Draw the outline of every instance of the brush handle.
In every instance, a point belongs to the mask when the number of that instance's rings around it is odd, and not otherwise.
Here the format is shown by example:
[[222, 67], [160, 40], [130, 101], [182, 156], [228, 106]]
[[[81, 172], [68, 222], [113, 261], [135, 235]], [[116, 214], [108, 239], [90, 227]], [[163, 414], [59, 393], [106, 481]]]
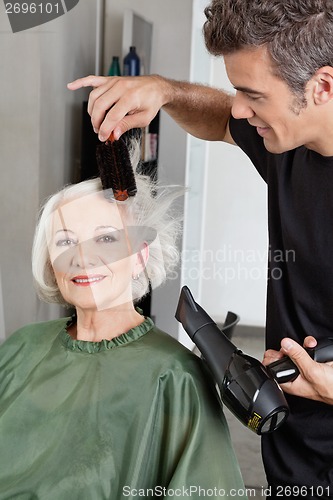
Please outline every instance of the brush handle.
[[[129, 197], [128, 191], [126, 190], [114, 190], [114, 198], [118, 201], [126, 201]], [[114, 136], [114, 131], [112, 131], [109, 137], [106, 142], [114, 143], [116, 140]]]
[[114, 131], [112, 131], [110, 135], [106, 141], [106, 142], [110, 142], [112, 143], [116, 140], [114, 136]]

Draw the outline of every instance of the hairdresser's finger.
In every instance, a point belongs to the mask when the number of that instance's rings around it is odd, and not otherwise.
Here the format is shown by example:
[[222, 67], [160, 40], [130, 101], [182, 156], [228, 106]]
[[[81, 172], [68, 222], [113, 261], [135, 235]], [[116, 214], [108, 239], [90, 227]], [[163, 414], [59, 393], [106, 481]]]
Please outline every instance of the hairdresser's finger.
[[149, 124], [153, 117], [148, 118], [146, 112], [140, 112], [134, 116], [128, 115], [122, 120], [117, 125], [114, 129], [114, 135], [115, 139], [119, 139], [121, 135], [131, 129], [137, 128], [141, 128], [145, 127]]
[[[112, 107], [115, 102], [121, 98], [123, 91], [119, 85], [117, 87], [116, 85], [119, 79], [118, 77], [109, 77], [103, 84], [95, 88], [90, 92], [88, 102], [88, 107], [87, 109], [90, 116], [99, 112], [104, 119], [105, 112]], [[96, 115], [95, 118], [96, 121]]]
[[[105, 141], [116, 127], [117, 129], [117, 134], [122, 134], [130, 128], [141, 127], [147, 126], [156, 115], [159, 110], [165, 103], [166, 99], [161, 89], [162, 86], [159, 78], [153, 75], [136, 77], [114, 77], [99, 89], [95, 89], [91, 93], [89, 108], [91, 119], [94, 129], [98, 131], [100, 140]], [[127, 119], [129, 115], [133, 117]]]
[[124, 116], [118, 121], [114, 120], [111, 111], [107, 114], [99, 130], [99, 139], [104, 142], [110, 135], [112, 131], [115, 139], [117, 140], [124, 133], [131, 129], [136, 128], [141, 128], [145, 127], [150, 123], [154, 116], [149, 114], [145, 111], [130, 113]]
[[116, 124], [127, 114], [132, 111], [131, 104], [126, 104], [126, 98], [122, 97], [121, 93], [112, 87], [111, 88], [109, 83], [93, 90], [90, 94], [88, 102], [88, 112], [91, 117], [91, 121], [95, 131], [99, 131], [102, 123], [104, 122], [104, 133], [109, 135]]
[[[130, 90], [123, 95], [123, 90], [119, 86], [115, 87], [101, 96], [95, 101], [91, 116], [91, 120], [94, 128], [99, 130], [99, 139], [102, 141], [106, 140], [114, 129], [116, 140], [123, 133], [132, 128], [146, 127], [157, 114], [159, 107], [151, 106], [146, 107], [142, 102], [136, 91]], [[105, 114], [106, 109], [110, 110]]]
[[270, 349], [264, 353], [264, 357], [262, 363], [266, 366], [271, 363], [276, 361], [282, 358], [284, 354], [280, 351], [277, 351]]
[[[140, 79], [128, 77], [114, 77], [108, 79], [105, 84], [93, 90], [90, 94], [88, 104], [88, 113], [90, 114], [93, 127], [97, 131], [104, 137], [108, 137], [113, 129], [126, 115], [135, 113], [142, 110], [145, 100], [141, 95], [142, 91], [141, 84], [145, 85], [145, 80], [141, 77]], [[102, 131], [99, 130], [103, 122]], [[100, 137], [101, 141], [105, 139]]]
[[317, 343], [317, 341], [313, 336], [309, 336], [304, 339], [303, 347], [304, 346], [306, 348], [312, 348], [316, 347]]
[[67, 88], [71, 90], [76, 90], [85, 87], [98, 87], [103, 84], [107, 82], [108, 77], [100, 76], [90, 75], [85, 77], [74, 80], [74, 81], [67, 84]]

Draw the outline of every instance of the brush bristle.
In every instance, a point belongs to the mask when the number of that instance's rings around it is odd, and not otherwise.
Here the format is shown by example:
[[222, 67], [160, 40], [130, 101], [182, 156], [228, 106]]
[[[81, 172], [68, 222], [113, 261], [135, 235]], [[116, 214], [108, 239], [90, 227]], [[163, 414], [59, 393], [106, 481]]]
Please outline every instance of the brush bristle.
[[136, 194], [137, 190], [135, 178], [128, 149], [124, 140], [121, 138], [114, 142], [108, 141], [97, 146], [96, 153], [96, 158], [103, 189], [113, 189], [115, 200], [122, 201]]

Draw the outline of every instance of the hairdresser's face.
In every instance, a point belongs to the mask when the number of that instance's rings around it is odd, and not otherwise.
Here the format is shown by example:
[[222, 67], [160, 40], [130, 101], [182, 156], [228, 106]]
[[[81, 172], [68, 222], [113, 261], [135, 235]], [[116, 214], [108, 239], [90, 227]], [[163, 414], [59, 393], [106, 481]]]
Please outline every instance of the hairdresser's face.
[[286, 83], [274, 75], [272, 62], [264, 47], [253, 50], [242, 50], [224, 57], [228, 77], [233, 86], [237, 90], [232, 109], [232, 115], [237, 119], [247, 119], [249, 123], [257, 129], [257, 133], [262, 137], [267, 150], [273, 153], [281, 153], [303, 145], [309, 145], [313, 143], [315, 135], [318, 134], [318, 124], [313, 104], [309, 98], [307, 105], [302, 107]]
[[78, 198], [59, 207], [51, 217], [50, 223], [49, 246], [50, 257], [55, 277], [61, 293], [65, 300], [76, 307], [83, 309], [100, 310], [118, 306], [132, 301], [132, 295], [131, 284], [137, 256], [131, 250], [127, 235], [124, 217], [122, 212], [115, 203], [108, 202], [100, 192]]

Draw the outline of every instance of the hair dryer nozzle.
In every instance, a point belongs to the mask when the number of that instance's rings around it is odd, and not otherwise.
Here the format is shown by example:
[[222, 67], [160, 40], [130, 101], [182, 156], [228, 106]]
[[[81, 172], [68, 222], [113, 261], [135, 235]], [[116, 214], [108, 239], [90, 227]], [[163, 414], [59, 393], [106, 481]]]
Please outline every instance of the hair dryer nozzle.
[[222, 384], [228, 365], [233, 354], [237, 349], [234, 345], [219, 329], [214, 321], [194, 299], [189, 289], [185, 285], [182, 289], [175, 317], [182, 325], [189, 336], [199, 349], [213, 374], [214, 377], [219, 386]]
[[208, 315], [195, 301], [188, 287], [184, 286], [181, 291], [181, 292], [175, 316], [178, 321], [182, 324], [185, 330], [188, 334], [192, 340], [199, 329], [200, 329], [207, 324], [214, 323], [212, 319]]

